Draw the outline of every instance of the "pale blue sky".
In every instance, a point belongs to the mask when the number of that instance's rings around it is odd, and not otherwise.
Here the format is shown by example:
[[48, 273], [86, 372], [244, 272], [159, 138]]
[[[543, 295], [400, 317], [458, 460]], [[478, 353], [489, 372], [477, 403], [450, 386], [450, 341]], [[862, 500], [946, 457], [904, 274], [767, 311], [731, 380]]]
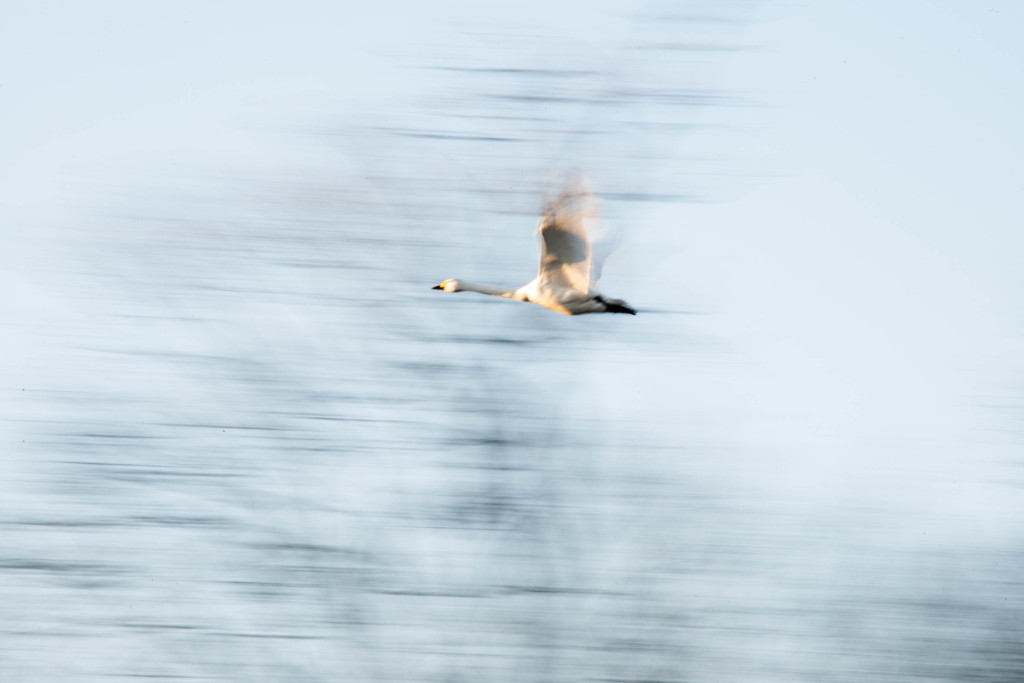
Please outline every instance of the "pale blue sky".
[[[818, 349], [859, 377], [858, 361], [875, 367], [875, 352], [925, 364], [917, 378], [957, 369], [991, 379], [1019, 376], [1022, 321], [1018, 303], [1024, 280], [1020, 267], [1024, 137], [1018, 124], [1024, 49], [1017, 38], [1023, 17], [1015, 3], [737, 3], [739, 24], [724, 30], [732, 42], [752, 48], [713, 60], [707, 74], [687, 75], [737, 93], [752, 106], [709, 110], [704, 118], [728, 124], [724, 132], [685, 138], [677, 154], [721, 158], [725, 180], [692, 179], [722, 203], [667, 207], [647, 222], [679, 223], [670, 233], [647, 226], [637, 234], [708, 254], [667, 264], [673, 284], [760, 334], [780, 328]], [[304, 3], [288, 7], [241, 3], [188, 3], [145, 8], [135, 3], [7, 3], [0, 38], [2, 216], [8, 245], [31, 238], [23, 228], [59, 211], [71, 222], [78, 207], [113, 202], [125, 186], [183, 182], [260, 165], [268, 169], [304, 163], [311, 146], [297, 152], [268, 130], [385, 115], [430, 87], [415, 62], [487, 48], [472, 32], [512, 25], [544, 35], [567, 35], [590, 51], [606, 42], [613, 51], [631, 42], [636, 16], [659, 8], [582, 3], [539, 3], [485, 10], [473, 3], [443, 3], [427, 12], [416, 3], [388, 3], [354, 12], [330, 3]], [[652, 299], [667, 288], [647, 278], [631, 296]], [[885, 365], [876, 381], [884, 386], [894, 369]]]
[[[665, 190], [700, 189], [713, 203], [670, 205], [630, 218], [619, 277], [628, 263], [637, 273], [626, 298], [658, 305], [683, 299], [719, 314], [708, 325], [775, 375], [762, 390], [775, 398], [758, 419], [774, 424], [773, 409], [790, 413], [798, 433], [806, 413], [821, 412], [842, 440], [888, 433], [935, 434], [941, 441], [979, 426], [969, 406], [991, 400], [1013, 402], [1022, 372], [1021, 235], [1024, 139], [1019, 122], [1024, 48], [1018, 39], [1022, 10], [1013, 3], [737, 3], [723, 13], [739, 22], [696, 24], [683, 32], [750, 48], [696, 60], [684, 79], [734, 92], [746, 105], [708, 108], [691, 116], [715, 126], [658, 150], [663, 157], [695, 157], [691, 177], [658, 178], [666, 163], [653, 158], [650, 173]], [[188, 3], [145, 8], [135, 3], [25, 3], [8, 3], [0, 32], [2, 222], [10, 259], [54, 223], [74, 225], [77, 212], [115, 205], [132, 188], [200, 186], [244, 169], [247, 174], [317, 166], [316, 146], [276, 132], [335, 121], [387, 119], [431, 90], [431, 72], [415, 69], [446, 59], [493, 63], [487, 31], [533, 35], [523, 41], [522, 65], [611, 65], [628, 73], [640, 60], [627, 49], [648, 31], [636, 18], [663, 11], [657, 5], [540, 3], [485, 9], [474, 3], [443, 3], [427, 11], [417, 3], [388, 3], [354, 12], [329, 2], [288, 6], [242, 3]], [[6, 277], [8, 297], [25, 277], [38, 288], [45, 276], [12, 270]], [[553, 35], [566, 39], [548, 58], [529, 52]]]

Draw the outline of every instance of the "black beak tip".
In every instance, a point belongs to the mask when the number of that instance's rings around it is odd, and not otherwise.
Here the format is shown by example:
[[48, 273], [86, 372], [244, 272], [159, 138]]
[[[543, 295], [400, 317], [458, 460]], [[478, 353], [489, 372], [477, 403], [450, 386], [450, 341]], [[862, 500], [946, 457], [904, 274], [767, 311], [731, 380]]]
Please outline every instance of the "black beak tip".
[[435, 285], [437, 286], [434, 286], [430, 289], [436, 290], [440, 290], [444, 288], [440, 285]]

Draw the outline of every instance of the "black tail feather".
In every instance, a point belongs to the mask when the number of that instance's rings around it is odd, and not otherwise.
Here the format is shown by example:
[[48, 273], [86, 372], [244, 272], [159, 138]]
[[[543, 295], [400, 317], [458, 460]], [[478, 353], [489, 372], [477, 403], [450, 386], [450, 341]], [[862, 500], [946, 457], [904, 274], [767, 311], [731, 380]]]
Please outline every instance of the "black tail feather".
[[632, 308], [627, 305], [621, 304], [606, 304], [606, 312], [615, 313], [624, 313], [632, 315], [636, 315], [636, 310]]
[[605, 312], [614, 313], [623, 313], [632, 315], [636, 315], [637, 311], [631, 307], [627, 305], [624, 301], [612, 299], [606, 299], [601, 296], [595, 296], [594, 299], [605, 306]]

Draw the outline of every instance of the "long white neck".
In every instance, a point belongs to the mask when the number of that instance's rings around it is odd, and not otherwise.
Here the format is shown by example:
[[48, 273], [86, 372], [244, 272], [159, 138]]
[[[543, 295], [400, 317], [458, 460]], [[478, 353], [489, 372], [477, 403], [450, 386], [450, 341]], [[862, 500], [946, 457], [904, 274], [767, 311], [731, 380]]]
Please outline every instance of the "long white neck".
[[471, 291], [489, 295], [507, 298], [516, 298], [516, 292], [519, 290], [509, 290], [466, 282], [460, 280], [458, 291]]

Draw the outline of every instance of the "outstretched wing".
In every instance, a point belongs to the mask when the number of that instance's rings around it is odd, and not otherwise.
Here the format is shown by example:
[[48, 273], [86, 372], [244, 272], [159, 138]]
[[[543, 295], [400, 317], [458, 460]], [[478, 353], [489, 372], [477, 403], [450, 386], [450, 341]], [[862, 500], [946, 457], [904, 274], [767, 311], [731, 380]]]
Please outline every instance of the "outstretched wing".
[[542, 242], [539, 278], [542, 284], [555, 287], [568, 287], [585, 293], [590, 291], [591, 283], [592, 251], [586, 223], [593, 202], [590, 194], [584, 190], [566, 191], [550, 203], [540, 223], [539, 230]]

